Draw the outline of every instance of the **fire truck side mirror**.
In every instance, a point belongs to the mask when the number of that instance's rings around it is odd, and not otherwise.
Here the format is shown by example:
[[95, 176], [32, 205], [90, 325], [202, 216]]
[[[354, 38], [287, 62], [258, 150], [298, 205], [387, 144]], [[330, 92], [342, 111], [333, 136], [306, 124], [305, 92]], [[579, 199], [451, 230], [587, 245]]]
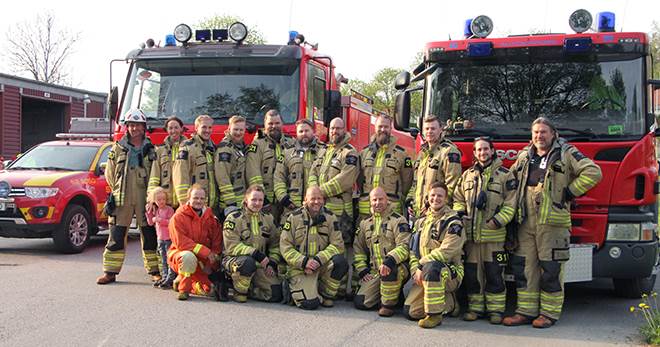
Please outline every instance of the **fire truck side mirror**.
[[394, 84], [396, 90], [403, 90], [407, 88], [410, 85], [411, 77], [410, 73], [406, 71], [402, 71], [395, 77]]
[[110, 119], [116, 122], [118, 121], [117, 115], [118, 103], [118, 87], [114, 86], [113, 86], [107, 99], [107, 112], [106, 114], [108, 119]]
[[402, 131], [409, 131], [410, 116], [411, 98], [410, 91], [400, 91], [396, 96], [395, 102], [395, 106], [394, 125], [397, 130]]
[[329, 127], [330, 122], [333, 118], [341, 116], [341, 93], [336, 90], [326, 90], [325, 95], [325, 100], [323, 116], [323, 122], [325, 127]]

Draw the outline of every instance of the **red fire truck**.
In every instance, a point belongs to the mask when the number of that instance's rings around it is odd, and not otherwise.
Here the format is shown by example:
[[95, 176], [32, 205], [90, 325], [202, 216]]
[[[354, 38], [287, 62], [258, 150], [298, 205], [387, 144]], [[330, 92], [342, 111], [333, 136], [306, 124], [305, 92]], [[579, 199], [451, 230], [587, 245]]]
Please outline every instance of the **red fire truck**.
[[572, 214], [571, 259], [566, 266], [565, 281], [588, 281], [597, 277], [612, 278], [616, 292], [621, 296], [637, 297], [653, 288], [658, 270], [658, 245], [657, 222], [658, 166], [654, 143], [658, 133], [652, 107], [653, 90], [659, 83], [650, 79], [652, 68], [647, 34], [631, 32], [614, 32], [614, 13], [606, 12], [600, 13], [592, 30], [593, 17], [586, 10], [578, 10], [570, 16], [569, 23], [575, 34], [514, 35], [502, 38], [488, 38], [493, 26], [491, 19], [482, 15], [466, 22], [465, 39], [426, 43], [424, 62], [411, 73], [405, 72], [396, 77], [395, 85], [399, 92], [396, 103], [396, 126], [401, 130], [409, 129], [411, 122], [421, 129], [421, 118], [410, 120], [410, 93], [422, 92], [424, 99], [423, 115], [435, 115], [448, 125], [447, 136], [458, 145], [463, 154], [462, 163], [465, 169], [472, 163], [472, 140], [479, 136], [490, 136], [494, 141], [498, 155], [507, 166], [513, 164], [518, 152], [530, 141], [530, 124], [537, 116], [546, 116], [557, 124], [560, 134], [598, 164], [604, 173], [602, 181], [584, 196], [576, 199]]
[[305, 118], [316, 121], [318, 134], [324, 137], [331, 117], [341, 115], [341, 96], [331, 57], [317, 52], [317, 45], [307, 43], [304, 37], [296, 32], [290, 32], [288, 45], [256, 45], [242, 43], [247, 35], [247, 27], [241, 23], [234, 23], [228, 29], [198, 30], [194, 32], [189, 26], [182, 24], [176, 27], [173, 36], [169, 34], [163, 47], [153, 45], [153, 40], [148, 40], [145, 47], [130, 52], [126, 58], [121, 60], [131, 63], [121, 99], [116, 86], [111, 89], [109, 104], [111, 115], [116, 115], [114, 138], [120, 138], [125, 131], [122, 121], [122, 115], [132, 108], [141, 108], [148, 117], [148, 134], [154, 143], [161, 144], [166, 134], [162, 126], [166, 118], [174, 114], [184, 121], [188, 135], [194, 131], [194, 118], [201, 114], [207, 114], [215, 119], [212, 139], [216, 144], [223, 138], [229, 117], [236, 114], [245, 116], [248, 121], [246, 141], [250, 142], [256, 131], [262, 125], [265, 112], [272, 108], [279, 109], [283, 119], [283, 130], [286, 134], [295, 135], [295, 121]]

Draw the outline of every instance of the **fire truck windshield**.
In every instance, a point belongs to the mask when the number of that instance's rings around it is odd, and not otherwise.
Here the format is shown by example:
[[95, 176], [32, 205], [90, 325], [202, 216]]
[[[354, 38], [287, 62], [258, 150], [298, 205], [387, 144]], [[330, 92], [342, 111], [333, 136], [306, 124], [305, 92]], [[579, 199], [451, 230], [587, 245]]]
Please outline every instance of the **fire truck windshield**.
[[461, 137], [491, 136], [496, 139], [519, 139], [530, 138], [530, 123], [538, 116], [544, 116], [555, 122], [561, 135], [576, 141], [588, 141], [594, 138], [618, 139], [639, 138], [647, 131], [643, 114], [643, 58], [625, 60], [594, 61], [590, 59], [579, 61], [521, 63], [507, 63], [500, 61], [473, 61], [448, 64], [440, 63], [435, 71], [426, 78], [426, 113], [439, 116], [444, 123], [450, 120], [450, 135]]
[[149, 123], [160, 124], [168, 117], [174, 115], [182, 119], [185, 124], [192, 124], [197, 115], [207, 114], [216, 119], [215, 124], [226, 124], [231, 115], [241, 115], [247, 118], [249, 122], [259, 125], [263, 124], [263, 116], [269, 109], [274, 108], [280, 111], [284, 123], [294, 123], [297, 118], [299, 89], [299, 60], [291, 59], [256, 58], [194, 58], [169, 59], [155, 60], [138, 60], [132, 66], [125, 94], [121, 115], [134, 108], [141, 108], [148, 117]]

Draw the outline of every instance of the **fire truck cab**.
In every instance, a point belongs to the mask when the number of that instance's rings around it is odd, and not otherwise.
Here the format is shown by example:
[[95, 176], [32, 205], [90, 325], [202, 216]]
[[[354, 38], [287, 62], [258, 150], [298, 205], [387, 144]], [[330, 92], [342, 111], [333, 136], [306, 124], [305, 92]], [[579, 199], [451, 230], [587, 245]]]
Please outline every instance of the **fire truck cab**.
[[470, 166], [473, 159], [472, 142], [475, 137], [488, 136], [494, 140], [497, 154], [507, 166], [513, 164], [519, 151], [530, 143], [530, 124], [536, 117], [545, 116], [555, 123], [560, 134], [602, 168], [603, 180], [585, 195], [576, 199], [572, 210], [571, 257], [565, 268], [565, 282], [588, 281], [596, 277], [612, 278], [617, 293], [623, 296], [637, 297], [653, 288], [658, 270], [658, 166], [655, 143], [658, 132], [652, 109], [653, 88], [659, 83], [650, 79], [652, 68], [648, 36], [644, 33], [614, 31], [614, 13], [606, 12], [598, 14], [595, 24], [590, 12], [579, 10], [570, 15], [569, 22], [575, 34], [552, 34], [516, 35], [500, 38], [488, 38], [494, 24], [487, 16], [480, 16], [466, 21], [465, 39], [426, 43], [423, 62], [411, 75], [405, 71], [396, 78], [395, 86], [399, 91], [396, 102], [396, 127], [403, 130], [410, 129], [411, 122], [421, 129], [422, 118], [410, 120], [410, 94], [423, 92], [423, 115], [435, 115], [447, 124], [446, 136], [460, 147], [464, 168]]

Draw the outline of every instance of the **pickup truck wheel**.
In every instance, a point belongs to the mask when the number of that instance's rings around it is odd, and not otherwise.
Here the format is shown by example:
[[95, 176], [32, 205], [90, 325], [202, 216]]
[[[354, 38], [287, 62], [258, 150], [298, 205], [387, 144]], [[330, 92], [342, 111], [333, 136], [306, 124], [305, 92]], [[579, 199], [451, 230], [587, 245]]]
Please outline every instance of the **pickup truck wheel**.
[[656, 277], [655, 273], [651, 276], [643, 278], [614, 279], [613, 280], [614, 287], [616, 295], [620, 297], [629, 298], [640, 298], [644, 294], [650, 294], [655, 285]]
[[87, 210], [81, 206], [73, 204], [67, 207], [64, 213], [61, 224], [53, 233], [53, 239], [56, 247], [60, 252], [67, 253], [79, 253], [83, 251], [89, 243], [91, 231], [91, 219]]

